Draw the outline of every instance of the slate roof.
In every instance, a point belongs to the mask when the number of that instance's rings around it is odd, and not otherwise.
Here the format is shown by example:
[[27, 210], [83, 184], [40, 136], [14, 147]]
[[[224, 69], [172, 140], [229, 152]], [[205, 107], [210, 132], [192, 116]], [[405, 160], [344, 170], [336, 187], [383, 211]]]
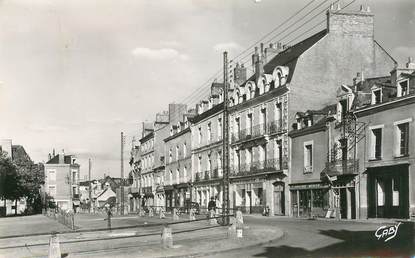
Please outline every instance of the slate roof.
[[[267, 63], [264, 66], [264, 72], [268, 74], [272, 73], [275, 67], [284, 65], [289, 67], [290, 72], [287, 79], [287, 82], [290, 82], [294, 73], [295, 68], [297, 60], [304, 52], [310, 48], [327, 34], [327, 29], [325, 29], [290, 47], [281, 52], [274, 57]], [[254, 73], [247, 81], [252, 81], [256, 78]]]
[[[48, 164], [59, 164], [59, 156], [63, 154], [58, 154], [56, 155], [51, 159], [47, 162], [45, 163]], [[71, 164], [72, 162], [72, 156], [70, 155], [64, 155], [64, 164]]]

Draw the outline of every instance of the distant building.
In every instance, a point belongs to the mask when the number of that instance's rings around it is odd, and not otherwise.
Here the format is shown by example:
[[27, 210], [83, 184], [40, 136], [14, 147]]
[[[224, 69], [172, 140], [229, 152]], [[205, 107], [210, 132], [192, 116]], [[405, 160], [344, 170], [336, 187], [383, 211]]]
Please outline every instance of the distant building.
[[56, 205], [60, 208], [66, 210], [76, 209], [80, 206], [79, 189], [80, 169], [80, 165], [75, 162], [75, 157], [72, 155], [67, 155], [63, 152], [52, 156], [45, 164], [45, 192], [51, 197], [52, 197]]
[[164, 139], [166, 153], [165, 154], [166, 159], [165, 162], [165, 172], [166, 170], [164, 185], [165, 190], [171, 187], [170, 194], [166, 195], [166, 207], [183, 207], [186, 201], [191, 201], [191, 173], [192, 169], [191, 158], [191, 137], [189, 117], [193, 117], [193, 114], [177, 114], [179, 117], [179, 121], [175, 124], [170, 124], [170, 135]]

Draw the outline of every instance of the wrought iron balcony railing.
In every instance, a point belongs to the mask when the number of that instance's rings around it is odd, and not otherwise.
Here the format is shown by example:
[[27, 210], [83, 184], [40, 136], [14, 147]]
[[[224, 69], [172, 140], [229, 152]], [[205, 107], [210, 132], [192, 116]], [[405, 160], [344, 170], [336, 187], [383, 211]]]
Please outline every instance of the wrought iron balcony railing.
[[346, 160], [336, 160], [331, 162], [327, 162], [326, 165], [326, 171], [327, 175], [332, 176], [347, 175], [351, 175], [357, 173], [359, 164], [359, 160], [348, 159]]
[[267, 134], [282, 133], [286, 130], [282, 127], [282, 123], [281, 119], [276, 121], [270, 121], [272, 122], [258, 124], [254, 126], [240, 130], [237, 132], [232, 134], [231, 137], [231, 142], [234, 143], [240, 141], [248, 140], [252, 138], [256, 138]]
[[281, 159], [268, 159], [264, 161], [258, 161], [250, 163], [241, 163], [238, 168], [238, 166], [231, 166], [230, 169], [230, 174], [236, 176], [244, 175], [248, 175], [267, 172], [278, 171], [286, 169], [288, 169], [288, 161], [286, 157], [285, 157]]

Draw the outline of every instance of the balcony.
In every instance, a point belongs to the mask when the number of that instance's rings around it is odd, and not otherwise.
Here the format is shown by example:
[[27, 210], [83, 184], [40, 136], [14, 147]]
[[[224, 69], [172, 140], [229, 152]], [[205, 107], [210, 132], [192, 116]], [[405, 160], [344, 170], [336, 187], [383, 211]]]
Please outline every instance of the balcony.
[[235, 143], [241, 141], [258, 138], [267, 134], [284, 133], [286, 129], [282, 128], [282, 122], [283, 121], [279, 120], [277, 121], [273, 121], [265, 124], [265, 123], [258, 124], [249, 128], [242, 129], [235, 133], [232, 133], [231, 138], [231, 143]]
[[79, 200], [80, 196], [79, 194], [75, 193], [73, 195], [73, 200]]
[[286, 169], [288, 169], [288, 162], [287, 158], [282, 158], [284, 159], [270, 159], [263, 161], [258, 161], [251, 163], [241, 163], [239, 167], [231, 167], [230, 172], [231, 176], [240, 176], [257, 174], [261, 173], [270, 172], [280, 171]]
[[202, 181], [206, 181], [219, 178], [219, 172], [218, 168], [215, 168], [215, 169], [207, 171], [201, 172], [197, 172], [196, 174], [195, 181], [198, 182]]
[[357, 173], [359, 160], [348, 159], [346, 160], [336, 160], [331, 162], [327, 162], [326, 165], [326, 172], [328, 176], [332, 176], [351, 175]]

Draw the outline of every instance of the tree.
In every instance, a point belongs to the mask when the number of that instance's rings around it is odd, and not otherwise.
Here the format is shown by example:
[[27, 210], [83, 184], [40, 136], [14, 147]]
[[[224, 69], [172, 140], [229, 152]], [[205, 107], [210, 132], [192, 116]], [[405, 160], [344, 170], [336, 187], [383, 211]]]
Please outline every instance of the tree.
[[14, 200], [16, 201], [22, 197], [22, 189], [19, 183], [20, 177], [17, 171], [17, 168], [10, 158], [7, 156], [5, 152], [0, 152], [0, 198], [4, 200], [5, 208], [6, 206], [6, 200]]
[[[22, 149], [21, 151], [17, 150], [13, 161], [3, 152], [0, 153], [0, 196], [6, 203], [6, 200], [14, 200], [16, 206], [19, 199], [25, 198], [27, 207], [29, 213], [36, 213], [41, 212], [42, 206], [42, 200], [40, 192], [41, 185], [44, 183], [44, 175], [43, 171], [44, 169], [42, 164], [34, 164], [27, 154]], [[15, 209], [15, 214], [17, 214], [17, 209]]]

